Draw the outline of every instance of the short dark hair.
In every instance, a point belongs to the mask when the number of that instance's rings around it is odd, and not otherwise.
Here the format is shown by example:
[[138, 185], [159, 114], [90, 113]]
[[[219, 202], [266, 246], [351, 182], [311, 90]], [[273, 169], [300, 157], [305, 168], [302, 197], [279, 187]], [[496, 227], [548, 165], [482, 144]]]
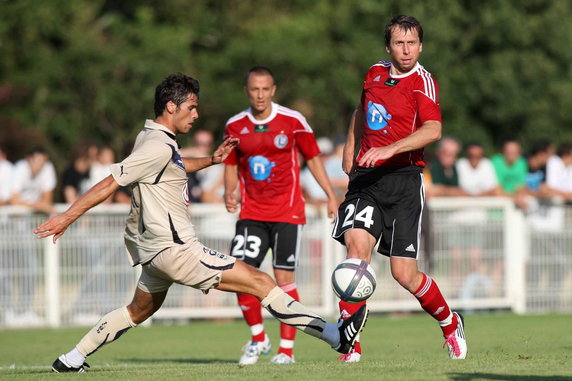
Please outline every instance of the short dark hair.
[[251, 74], [262, 75], [270, 75], [274, 83], [274, 77], [273, 73], [270, 68], [269, 68], [265, 66], [255, 66], [248, 70], [248, 71], [245, 77], [245, 86], [248, 82], [248, 79]]
[[550, 141], [545, 139], [541, 139], [534, 142], [531, 146], [529, 154], [530, 156], [534, 156], [541, 153], [545, 153], [548, 152], [549, 146], [551, 145]]
[[185, 102], [190, 94], [193, 94], [199, 97], [200, 86], [197, 80], [181, 73], [175, 73], [177, 74], [172, 74], [165, 78], [155, 89], [155, 97], [154, 106], [155, 118], [161, 115], [165, 109], [166, 105], [170, 101], [174, 102], [178, 106]]
[[414, 29], [417, 30], [419, 39], [422, 44], [423, 40], [423, 29], [419, 21], [415, 17], [404, 15], [397, 15], [392, 18], [385, 26], [385, 45], [388, 46], [390, 45], [392, 31], [397, 27], [405, 31], [409, 31]]
[[34, 146], [26, 152], [26, 157], [30, 157], [36, 154], [41, 154], [46, 156], [50, 156], [49, 155], [47, 151], [44, 147], [38, 146]]
[[557, 153], [557, 155], [561, 157], [567, 155], [571, 155], [572, 153], [572, 142], [568, 142], [568, 141], [560, 144]]

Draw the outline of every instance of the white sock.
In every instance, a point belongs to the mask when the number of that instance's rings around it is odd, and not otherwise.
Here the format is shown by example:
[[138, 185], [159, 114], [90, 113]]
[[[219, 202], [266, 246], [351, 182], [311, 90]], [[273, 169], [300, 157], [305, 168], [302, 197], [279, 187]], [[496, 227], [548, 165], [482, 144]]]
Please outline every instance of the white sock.
[[293, 348], [294, 346], [294, 340], [282, 339], [280, 341], [280, 348], [289, 349]]
[[254, 336], [258, 335], [259, 334], [264, 331], [264, 327], [263, 324], [256, 324], [251, 326], [250, 327], [251, 335]]
[[85, 360], [85, 358], [77, 348], [74, 348], [69, 352], [65, 354], [65, 357], [67, 364], [75, 368], [79, 368], [80, 367], [84, 364]]

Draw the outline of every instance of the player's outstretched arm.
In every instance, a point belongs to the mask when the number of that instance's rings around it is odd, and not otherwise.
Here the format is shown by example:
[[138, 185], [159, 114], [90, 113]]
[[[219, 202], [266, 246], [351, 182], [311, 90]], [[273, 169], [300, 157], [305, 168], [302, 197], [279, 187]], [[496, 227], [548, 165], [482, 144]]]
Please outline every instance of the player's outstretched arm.
[[44, 238], [53, 235], [53, 242], [60, 238], [68, 227], [70, 225], [88, 210], [110, 197], [119, 186], [111, 174], [91, 188], [77, 200], [63, 213], [52, 217], [45, 222], [38, 226], [34, 232], [38, 238]]
[[224, 161], [235, 147], [239, 144], [239, 138], [233, 138], [229, 137], [217, 148], [211, 157], [193, 158], [183, 158], [183, 159], [187, 174], [188, 173], [194, 172], [205, 168], [209, 166], [214, 164], [218, 164]]

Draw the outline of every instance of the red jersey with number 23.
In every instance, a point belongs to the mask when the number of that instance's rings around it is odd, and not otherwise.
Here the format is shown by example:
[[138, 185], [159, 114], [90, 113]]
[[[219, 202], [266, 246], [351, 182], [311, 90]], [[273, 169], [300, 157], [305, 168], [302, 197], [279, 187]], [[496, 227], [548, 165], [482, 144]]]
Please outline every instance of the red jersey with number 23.
[[[357, 162], [372, 147], [386, 146], [410, 135], [422, 126], [424, 122], [430, 120], [441, 121], [441, 113], [438, 98], [438, 85], [431, 74], [418, 63], [411, 71], [402, 75], [390, 75], [391, 63], [381, 61], [371, 67], [365, 77], [361, 100], [361, 106], [364, 112], [364, 123], [360, 149], [357, 158]], [[386, 160], [378, 160], [374, 166], [390, 166], [394, 167], [413, 166], [425, 167], [422, 148], [413, 151], [400, 153]]]
[[259, 221], [282, 222], [297, 224], [305, 224], [305, 203], [300, 184], [299, 152], [307, 161], [320, 153], [313, 131], [305, 119], [300, 113], [272, 102], [272, 111], [270, 116], [264, 120], [255, 120], [249, 108], [226, 121], [225, 137], [232, 136], [240, 139], [240, 143], [225, 160], [225, 164], [238, 165], [241, 194], [241, 202], [240, 219], [251, 219]]

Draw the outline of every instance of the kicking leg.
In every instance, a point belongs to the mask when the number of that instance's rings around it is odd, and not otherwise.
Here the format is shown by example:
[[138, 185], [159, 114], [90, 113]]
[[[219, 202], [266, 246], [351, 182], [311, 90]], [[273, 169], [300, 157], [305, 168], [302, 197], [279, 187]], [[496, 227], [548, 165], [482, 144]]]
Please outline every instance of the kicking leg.
[[82, 372], [86, 357], [92, 354], [104, 345], [116, 340], [131, 328], [136, 326], [144, 321], [160, 308], [166, 296], [167, 291], [152, 294], [137, 288], [135, 294], [131, 303], [127, 306], [122, 307], [110, 312], [101, 318], [95, 326], [84, 336], [73, 350], [59, 357], [52, 366], [53, 370], [57, 372]]
[[236, 261], [232, 269], [222, 271], [221, 283], [215, 288], [224, 291], [249, 293], [257, 297], [265, 308], [281, 322], [285, 323], [327, 342], [335, 349], [343, 353], [349, 352], [353, 346], [357, 335], [362, 328], [367, 318], [367, 311], [364, 307], [355, 317], [339, 324], [335, 323], [328, 323], [322, 318], [295, 300], [276, 285], [270, 276], [240, 261]]
[[[282, 323], [280, 325], [280, 346], [278, 350], [278, 354], [270, 361], [277, 364], [289, 364], [294, 362], [293, 349], [297, 330], [296, 328], [286, 324]], [[294, 271], [283, 270], [274, 268], [274, 271], [276, 282], [281, 289], [295, 300], [299, 302], [300, 300], [295, 281]]]

